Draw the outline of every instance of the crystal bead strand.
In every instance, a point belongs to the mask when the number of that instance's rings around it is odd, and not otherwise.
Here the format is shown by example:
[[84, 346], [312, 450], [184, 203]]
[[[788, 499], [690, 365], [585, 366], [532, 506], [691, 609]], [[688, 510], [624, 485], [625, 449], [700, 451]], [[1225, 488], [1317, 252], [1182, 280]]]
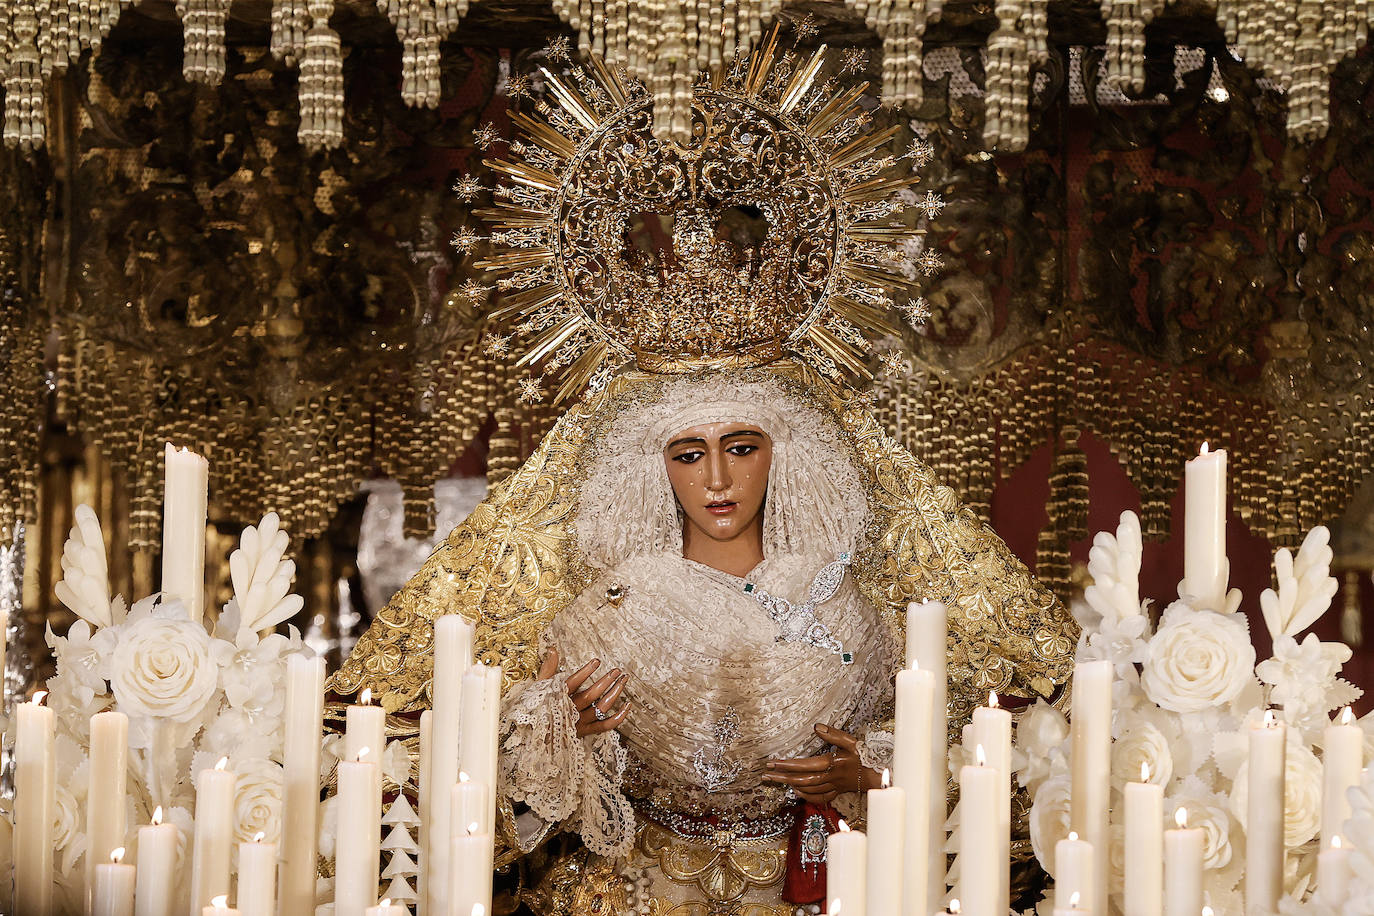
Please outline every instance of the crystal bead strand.
[[283, 61], [294, 66], [305, 49], [306, 33], [309, 27], [309, 18], [305, 0], [275, 0], [271, 10], [269, 47], [274, 57]]
[[4, 81], [5, 97], [5, 114], [3, 138], [6, 147], [29, 149], [41, 146], [44, 141], [45, 121], [45, 105], [37, 44], [38, 20], [32, 8], [21, 6], [14, 12], [10, 27], [9, 52]]
[[304, 56], [300, 64], [299, 93], [301, 115], [298, 137], [306, 149], [335, 148], [342, 144], [343, 87], [340, 37], [329, 27], [329, 20], [334, 10], [333, 0], [310, 0], [308, 11], [313, 21], [305, 42]]

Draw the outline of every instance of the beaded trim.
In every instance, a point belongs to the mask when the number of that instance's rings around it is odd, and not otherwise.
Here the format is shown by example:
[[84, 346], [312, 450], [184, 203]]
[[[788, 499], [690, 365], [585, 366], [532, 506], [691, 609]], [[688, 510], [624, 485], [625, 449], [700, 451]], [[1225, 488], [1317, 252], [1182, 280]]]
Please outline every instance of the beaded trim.
[[649, 802], [637, 806], [638, 813], [684, 839], [719, 843], [728, 836], [728, 842], [772, 839], [790, 832], [794, 821], [794, 815], [790, 809], [769, 817], [733, 819], [725, 816], [697, 817], [665, 810]]

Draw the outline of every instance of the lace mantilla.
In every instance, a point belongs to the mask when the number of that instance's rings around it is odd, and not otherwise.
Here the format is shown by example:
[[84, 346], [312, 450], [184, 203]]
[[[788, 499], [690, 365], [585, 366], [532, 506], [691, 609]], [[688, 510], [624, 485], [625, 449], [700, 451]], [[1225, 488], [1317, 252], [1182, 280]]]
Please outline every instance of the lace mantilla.
[[816, 618], [816, 606], [827, 601], [835, 595], [850, 563], [850, 554], [842, 553], [838, 559], [822, 568], [811, 584], [806, 601], [795, 605], [784, 597], [773, 595], [752, 582], [744, 582], [743, 591], [753, 597], [764, 609], [779, 629], [778, 641], [801, 642], [840, 655], [842, 664], [849, 665], [854, 662], [854, 653], [845, 650], [843, 644], [831, 632], [830, 628]]

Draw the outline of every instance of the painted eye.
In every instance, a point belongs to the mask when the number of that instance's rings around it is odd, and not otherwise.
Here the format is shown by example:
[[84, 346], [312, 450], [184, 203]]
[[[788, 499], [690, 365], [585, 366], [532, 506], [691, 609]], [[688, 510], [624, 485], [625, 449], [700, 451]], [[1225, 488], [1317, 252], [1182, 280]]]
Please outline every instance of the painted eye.
[[686, 464], [691, 464], [696, 462], [703, 456], [704, 452], [698, 451], [691, 451], [682, 453], [673, 457], [674, 461]]
[[731, 446], [727, 451], [731, 454], [738, 456], [744, 456], [752, 453], [758, 450], [758, 446], [750, 444], [741, 443]]

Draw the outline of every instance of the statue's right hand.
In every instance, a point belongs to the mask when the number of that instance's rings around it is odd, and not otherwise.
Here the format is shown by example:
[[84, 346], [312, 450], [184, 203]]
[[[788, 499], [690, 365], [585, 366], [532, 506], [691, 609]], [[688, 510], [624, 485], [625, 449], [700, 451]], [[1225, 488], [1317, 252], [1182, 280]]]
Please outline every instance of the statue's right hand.
[[[566, 681], [568, 694], [579, 713], [576, 731], [579, 738], [614, 730], [624, 721], [632, 706], [628, 698], [617, 705], [629, 676], [618, 668], [614, 668], [589, 685], [586, 685], [600, 665], [600, 660], [594, 659], [569, 676]], [[558, 673], [559, 655], [556, 648], [551, 647], [543, 660], [537, 677], [542, 680], [550, 679]]]

